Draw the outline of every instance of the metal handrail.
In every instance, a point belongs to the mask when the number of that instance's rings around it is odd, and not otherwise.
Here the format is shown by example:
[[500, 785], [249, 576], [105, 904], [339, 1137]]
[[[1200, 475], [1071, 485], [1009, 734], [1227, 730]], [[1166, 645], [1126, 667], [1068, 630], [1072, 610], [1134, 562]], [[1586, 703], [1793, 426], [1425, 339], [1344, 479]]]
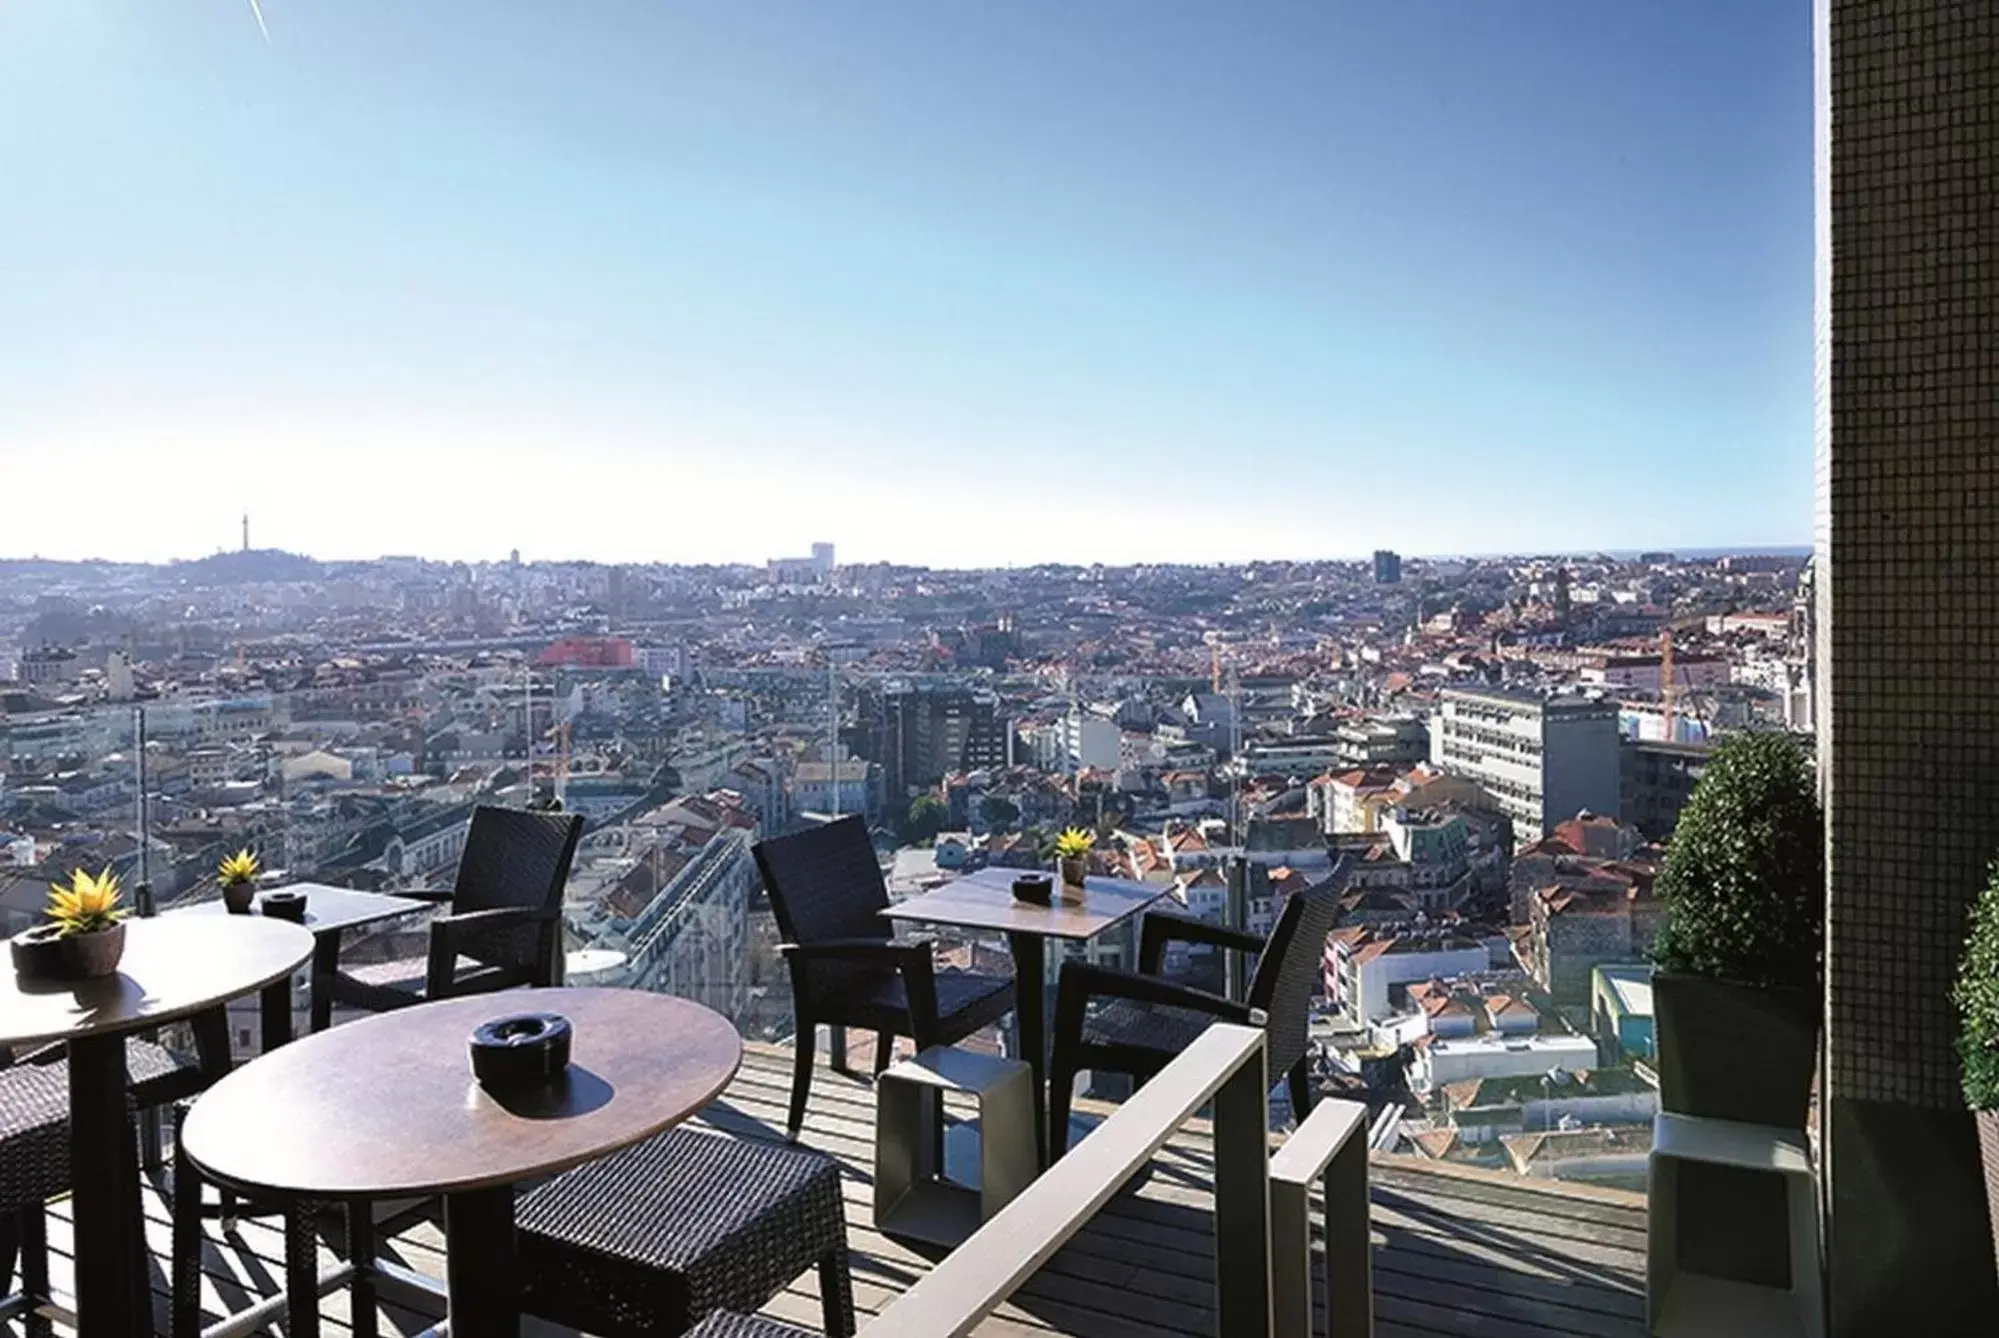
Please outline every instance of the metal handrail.
[[1219, 1022], [1209, 1029], [1045, 1174], [879, 1315], [864, 1332], [899, 1338], [962, 1338], [1005, 1301], [1108, 1202], [1196, 1112], [1213, 1102], [1217, 1313], [1218, 1331], [1230, 1338], [1268, 1338], [1272, 1331], [1268, 1086], [1263, 1029]]

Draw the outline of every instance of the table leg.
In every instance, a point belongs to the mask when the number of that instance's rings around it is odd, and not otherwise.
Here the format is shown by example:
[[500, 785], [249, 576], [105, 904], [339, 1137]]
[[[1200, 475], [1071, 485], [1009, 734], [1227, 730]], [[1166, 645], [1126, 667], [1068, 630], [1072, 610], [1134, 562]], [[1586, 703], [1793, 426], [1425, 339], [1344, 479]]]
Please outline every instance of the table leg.
[[514, 1226], [514, 1191], [510, 1186], [470, 1191], [444, 1196], [449, 1331], [454, 1335], [481, 1336], [519, 1335], [519, 1321]]
[[309, 1029], [313, 1034], [323, 1031], [330, 1027], [333, 998], [332, 979], [337, 970], [342, 933], [338, 929], [319, 932], [315, 937], [314, 952], [310, 988], [310, 1006]]
[[1016, 1020], [1021, 1052], [1031, 1070], [1036, 1128], [1036, 1145], [1042, 1169], [1048, 1166], [1047, 1095], [1047, 1046], [1045, 1032], [1046, 993], [1045, 942], [1041, 935], [1015, 932], [1007, 935], [1015, 969]]
[[136, 1167], [126, 1111], [127, 1074], [124, 1037], [112, 1034], [74, 1036], [68, 1043], [77, 1326], [80, 1338], [127, 1338], [151, 1327], [143, 1280], [134, 1276], [143, 1237], [131, 1215], [136, 1197]]
[[287, 976], [262, 989], [260, 999], [261, 1029], [261, 1053], [269, 1054], [293, 1040], [294, 1024], [293, 1013], [292, 976]]

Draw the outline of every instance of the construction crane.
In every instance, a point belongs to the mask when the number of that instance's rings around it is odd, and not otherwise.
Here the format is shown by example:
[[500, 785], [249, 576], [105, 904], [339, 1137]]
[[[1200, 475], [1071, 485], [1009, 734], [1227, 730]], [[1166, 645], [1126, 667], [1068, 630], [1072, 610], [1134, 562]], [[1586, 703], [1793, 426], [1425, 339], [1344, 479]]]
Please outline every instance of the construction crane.
[[1674, 668], [1674, 633], [1681, 629], [1706, 623], [1706, 614], [1693, 614], [1668, 622], [1662, 629], [1660, 635], [1662, 718], [1662, 731], [1665, 742], [1676, 742], [1676, 729], [1679, 689]]

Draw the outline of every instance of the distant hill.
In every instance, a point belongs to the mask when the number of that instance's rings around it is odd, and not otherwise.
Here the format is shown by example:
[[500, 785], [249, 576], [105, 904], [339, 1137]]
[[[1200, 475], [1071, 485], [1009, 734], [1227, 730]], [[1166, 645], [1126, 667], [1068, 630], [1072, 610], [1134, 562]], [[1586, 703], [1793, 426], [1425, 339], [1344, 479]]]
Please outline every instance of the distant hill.
[[196, 584], [218, 585], [319, 580], [324, 574], [323, 564], [307, 557], [279, 550], [252, 550], [219, 553], [208, 557], [169, 564], [169, 573]]

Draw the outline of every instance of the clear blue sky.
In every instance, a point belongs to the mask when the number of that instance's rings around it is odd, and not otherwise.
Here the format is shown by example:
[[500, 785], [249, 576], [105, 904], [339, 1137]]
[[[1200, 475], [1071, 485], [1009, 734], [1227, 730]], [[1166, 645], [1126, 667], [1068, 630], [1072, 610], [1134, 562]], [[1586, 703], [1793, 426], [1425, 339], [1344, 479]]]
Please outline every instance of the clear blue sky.
[[246, 0], [5, 0], [0, 17], [0, 471], [9, 505], [0, 554], [169, 558], [231, 546], [247, 506], [258, 543], [317, 554], [752, 561], [833, 539], [844, 557], [950, 564], [1218, 559], [1799, 542], [1809, 535], [1811, 459], [1810, 32], [1805, 0], [1213, 0], [519, 2], [479, 0], [263, 0], [267, 43]]

